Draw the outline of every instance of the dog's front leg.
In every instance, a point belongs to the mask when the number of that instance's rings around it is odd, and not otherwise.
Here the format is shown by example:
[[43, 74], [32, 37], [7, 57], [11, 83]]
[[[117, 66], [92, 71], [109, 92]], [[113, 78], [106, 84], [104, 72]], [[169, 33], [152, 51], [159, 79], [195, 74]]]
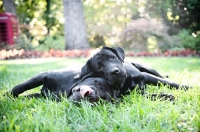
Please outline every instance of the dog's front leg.
[[13, 88], [9, 93], [11, 93], [14, 97], [18, 97], [17, 96], [25, 91], [35, 88], [43, 84], [43, 80], [44, 76], [48, 73], [44, 72], [39, 74], [38, 74], [34, 76], [26, 81], [21, 83], [22, 84], [19, 84], [14, 87]]

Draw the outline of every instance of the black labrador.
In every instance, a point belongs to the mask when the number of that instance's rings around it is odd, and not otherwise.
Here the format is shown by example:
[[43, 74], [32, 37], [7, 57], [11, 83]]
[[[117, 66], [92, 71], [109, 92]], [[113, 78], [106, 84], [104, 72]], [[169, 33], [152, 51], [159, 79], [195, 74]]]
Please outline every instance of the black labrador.
[[60, 70], [57, 70], [39, 73], [26, 81], [16, 86], [11, 90], [12, 91], [7, 92], [15, 97], [18, 97], [18, 95], [26, 91], [37, 87], [43, 85], [40, 93], [37, 93], [26, 95], [26, 97], [37, 97], [35, 98], [42, 97], [52, 97], [52, 99], [59, 100], [61, 99], [61, 96], [67, 97], [70, 101], [77, 102], [79, 102], [84, 99], [87, 100], [92, 103], [96, 102], [100, 99], [106, 100], [107, 101], [111, 101], [116, 99], [117, 97], [117, 91], [112, 89], [108, 84], [106, 80], [95, 75], [91, 73], [81, 78], [79, 77], [81, 69], [81, 67], [79, 68], [72, 68], [68, 67]]
[[119, 47], [112, 48], [108, 47], [104, 47], [88, 60], [86, 64], [82, 67], [81, 74], [81, 76], [84, 76], [92, 72], [97, 74], [102, 77], [106, 79], [109, 84], [115, 89], [119, 89], [119, 95], [124, 95], [135, 89], [137, 87], [141, 94], [145, 94], [145, 88], [146, 84], [154, 85], [156, 86], [161, 84], [166, 85], [167, 85], [171, 88], [179, 89], [180, 88], [188, 89], [188, 86], [182, 85], [169, 81], [164, 78], [155, 70], [136, 63], [128, 62], [124, 62], [125, 54], [123, 48]]

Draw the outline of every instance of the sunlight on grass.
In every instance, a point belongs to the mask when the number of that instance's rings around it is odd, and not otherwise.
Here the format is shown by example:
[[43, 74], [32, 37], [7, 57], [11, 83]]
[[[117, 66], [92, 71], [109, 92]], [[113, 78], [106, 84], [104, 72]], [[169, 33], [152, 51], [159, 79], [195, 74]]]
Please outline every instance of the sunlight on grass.
[[[133, 91], [130, 95], [124, 96], [120, 103], [113, 103], [100, 102], [92, 106], [86, 101], [81, 102], [79, 105], [70, 102], [66, 99], [64, 99], [60, 102], [56, 102], [49, 99], [35, 99], [19, 98], [15, 99], [5, 96], [0, 99], [0, 131], [47, 131], [51, 132], [64, 131], [79, 131], [83, 132], [94, 131], [138, 131], [144, 132], [155, 131], [162, 131], [166, 132], [173, 131], [199, 131], [200, 125], [200, 111], [199, 113], [200, 105], [200, 62], [199, 58], [194, 58], [190, 57], [186, 58], [161, 58], [163, 57], [155, 58], [133, 58], [129, 57], [125, 59], [127, 60], [147, 65], [157, 70], [164, 75], [169, 75], [169, 79], [182, 84], [192, 85], [192, 88], [187, 91], [170, 89], [166, 86], [162, 86], [159, 88], [155, 86], [148, 86], [147, 92], [152, 93], [158, 93], [163, 92], [173, 94], [177, 99], [173, 102], [156, 100], [158, 101], [152, 101], [140, 95]], [[50, 58], [46, 59], [34, 59], [18, 60], [0, 61], [0, 97], [7, 90], [11, 89], [14, 86], [36, 74], [42, 71], [57, 69], [73, 65], [82, 65], [86, 62], [87, 58], [76, 58], [72, 59], [68, 58]], [[35, 89], [39, 90], [40, 88]]]
[[81, 59], [77, 58], [74, 59], [70, 58], [66, 60], [66, 58], [37, 58], [35, 59], [28, 59], [14, 60], [0, 60], [0, 64], [36, 64], [51, 63], [55, 63], [64, 62], [68, 62], [69, 64], [69, 61], [77, 60], [78, 59], [81, 61], [81, 60], [85, 60], [85, 58], [79, 58]]

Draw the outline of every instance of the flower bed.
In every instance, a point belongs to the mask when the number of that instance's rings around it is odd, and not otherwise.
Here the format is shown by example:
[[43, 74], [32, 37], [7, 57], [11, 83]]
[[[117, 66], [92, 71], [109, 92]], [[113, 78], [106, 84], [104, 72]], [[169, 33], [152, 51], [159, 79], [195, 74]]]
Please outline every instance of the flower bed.
[[142, 52], [136, 53], [130, 52], [126, 53], [126, 56], [130, 56], [141, 57], [154, 57], [158, 56], [158, 57], [160, 56], [171, 57], [175, 56], [174, 57], [180, 56], [180, 57], [195, 56], [199, 57], [200, 56], [200, 52], [194, 51], [190, 49], [186, 49], [184, 50], [178, 50], [172, 51], [168, 50], [165, 52], [164, 53], [158, 52], [153, 53], [149, 52]]
[[[70, 58], [77, 57], [88, 57], [100, 50], [98, 49], [78, 50], [57, 50], [51, 49], [49, 52], [45, 51], [26, 51], [22, 49], [20, 50], [12, 49], [14, 50], [0, 50], [0, 60], [15, 59], [35, 58], [41, 58], [58, 57], [72, 57]], [[164, 56], [168, 57], [179, 56], [183, 57], [190, 56], [196, 56], [200, 57], [200, 52], [195, 51], [188, 49], [184, 50], [178, 51], [167, 51], [163, 53], [159, 52], [155, 53], [147, 52], [133, 53], [135, 52], [128, 52], [127, 51], [126, 56], [133, 57], [155, 57]]]
[[88, 57], [90, 55], [90, 51], [92, 50], [57, 50], [51, 49], [49, 52], [45, 51], [26, 51], [22, 49], [20, 50], [12, 49], [14, 50], [7, 50], [9, 51], [3, 50], [1, 50], [0, 53], [0, 58], [1, 60], [12, 59], [16, 59], [33, 58], [42, 58], [59, 57]]

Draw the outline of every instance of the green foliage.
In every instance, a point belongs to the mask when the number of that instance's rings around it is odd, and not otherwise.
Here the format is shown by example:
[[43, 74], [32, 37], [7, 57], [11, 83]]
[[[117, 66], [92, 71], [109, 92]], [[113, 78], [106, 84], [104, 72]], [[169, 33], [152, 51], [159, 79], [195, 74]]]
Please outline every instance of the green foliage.
[[46, 36], [43, 41], [41, 45], [40, 43], [40, 45], [36, 47], [36, 50], [41, 50], [43, 51], [52, 49], [59, 50], [63, 50], [63, 48], [65, 45], [65, 40], [64, 36], [59, 35], [56, 35], [52, 36]]
[[[192, 38], [192, 44], [185, 44], [190, 46], [185, 47], [191, 47], [194, 49], [198, 49], [199, 45], [197, 43], [199, 42], [200, 16], [200, 0], [166, 0], [162, 1], [154, 0], [141, 1], [135, 0], [123, 0], [117, 1], [103, 0], [95, 1], [87, 0], [83, 0], [84, 10], [84, 17], [86, 22], [87, 30], [87, 34], [91, 47], [98, 47], [105, 44], [111, 46], [120, 43], [120, 37], [119, 37], [122, 33], [126, 26], [130, 24], [131, 20], [136, 20], [140, 18], [155, 19], [159, 21], [163, 20], [165, 24], [170, 29], [167, 31], [168, 35], [173, 37], [177, 35], [180, 31], [184, 29], [196, 34], [197, 35], [196, 40]], [[29, 0], [31, 1], [23, 0], [15, 0], [18, 18], [21, 25], [21, 32], [27, 36], [30, 40], [33, 45], [42, 45], [47, 34], [51, 36], [58, 34], [63, 35], [64, 31], [63, 22], [64, 24], [62, 1], [52, 0]], [[168, 38], [166, 41], [164, 36], [157, 36], [154, 34], [150, 34], [150, 36], [155, 36], [157, 40], [157, 48], [163, 51], [167, 49], [173, 48], [173, 46], [178, 47], [177, 44], [173, 45]], [[148, 33], [143, 33], [143, 35], [139, 34], [138, 36], [134, 34], [132, 36], [139, 37], [135, 39], [138, 40], [138, 44], [140, 49], [149, 49], [148, 44], [148, 37], [142, 38], [144, 36], [148, 36]], [[127, 42], [122, 46], [130, 48], [131, 43]], [[3, 10], [2, 3], [0, 1], [0, 10]], [[45, 48], [46, 43], [42, 46]], [[48, 35], [46, 40], [49, 40]], [[142, 43], [139, 42], [143, 39]], [[50, 5], [47, 3], [50, 2]], [[46, 46], [47, 49], [49, 46]], [[188, 40], [191, 38], [187, 38]]]
[[[30, 39], [31, 43], [34, 45], [42, 44], [44, 37], [46, 37], [47, 34], [51, 36], [58, 34], [64, 35], [63, 26], [63, 22], [62, 5], [62, 1], [51, 0], [50, 3], [50, 10], [48, 13], [46, 8], [47, 4], [47, 0], [36, 0], [32, 1], [20, 0], [16, 0], [15, 2], [17, 9], [17, 13], [21, 27], [21, 31], [23, 35], [27, 35], [25, 36]], [[64, 46], [61, 48], [64, 49]]]
[[16, 39], [15, 41], [15, 45], [12, 46], [15, 46], [16, 49], [32, 50], [34, 49], [33, 44], [32, 46], [31, 42], [29, 38], [26, 37], [28, 36], [23, 35], [25, 36], [22, 36]]
[[[200, 84], [199, 80], [200, 64], [199, 58], [150, 58], [126, 58], [126, 60], [133, 61], [148, 65], [156, 69], [163, 74], [167, 73], [170, 77], [170, 80], [173, 80], [179, 83], [184, 83], [193, 86], [193, 88], [187, 91], [181, 90], [168, 89], [167, 87], [161, 86], [160, 88], [151, 86], [147, 87], [147, 92], [154, 93], [164, 92], [173, 94], [176, 98], [175, 102], [161, 101], [151, 101], [133, 91], [130, 95], [124, 97], [119, 104], [115, 104], [107, 103], [103, 101], [91, 106], [88, 102], [84, 101], [77, 105], [68, 101], [69, 100], [63, 98], [62, 102], [56, 102], [49, 99], [29, 99], [20, 97], [16, 99], [10, 98], [6, 96], [2, 97], [2, 94], [16, 85], [39, 72], [49, 70], [61, 68], [73, 64], [81, 65], [85, 63], [86, 59], [69, 59], [64, 58], [60, 59], [54, 59], [49, 59], [14, 60], [10, 61], [0, 61], [0, 91], [0, 109], [0, 131], [46, 131], [53, 132], [57, 131], [61, 132], [72, 131], [80, 131], [84, 132], [93, 131], [141, 131], [145, 132], [154, 131], [199, 131], [199, 123], [200, 115], [199, 111], [200, 107], [200, 93], [199, 89]], [[25, 93], [26, 94], [34, 92], [38, 92], [40, 88], [38, 88]]]
[[[46, 14], [46, 12], [47, 0], [36, 0], [32, 1], [20, 0], [16, 0], [15, 2], [17, 9], [17, 13], [19, 20], [20, 23], [23, 24], [29, 24], [32, 26], [36, 25], [39, 26], [43, 26], [45, 25], [49, 30], [53, 30], [50, 28], [57, 26], [58, 30], [60, 26], [59, 23], [59, 18], [63, 16], [62, 13], [62, 1], [51, 0], [50, 6], [50, 10], [51, 10], [50, 14]], [[47, 20], [48, 17], [49, 23], [46, 22]], [[47, 24], [51, 24], [50, 25], [46, 25]]]
[[[123, 29], [126, 24], [131, 20], [132, 15], [137, 14], [137, 8], [134, 2], [128, 1], [112, 1], [108, 0], [100, 1], [91, 1], [87, 0], [85, 1], [84, 2], [84, 8], [85, 20], [87, 25], [87, 29], [88, 37], [91, 39], [98, 35], [103, 37], [105, 41], [106, 45], [114, 45], [114, 43], [118, 43], [119, 41], [118, 36]], [[99, 44], [94, 44], [97, 45]]]
[[33, 50], [34, 48], [32, 44], [31, 45], [31, 40], [29, 38], [28, 39], [26, 35], [21, 35], [21, 36], [16, 38], [15, 40], [15, 44], [14, 45], [10, 45], [8, 44], [2, 43], [0, 47], [2, 47], [2, 49], [10, 50], [11, 49], [15, 49], [19, 50], [20, 49], [29, 50]]
[[165, 0], [165, 4], [162, 4], [161, 8], [162, 12], [161, 11], [162, 17], [166, 25], [169, 26], [169, 33], [170, 35], [174, 35], [178, 33], [180, 30], [184, 29], [189, 30], [195, 33], [196, 33], [199, 31], [200, 27], [199, 20], [200, 22], [200, 15], [196, 12], [199, 12], [200, 10], [200, 1], [198, 0], [183, 0], [179, 1], [175, 0]]
[[199, 31], [200, 27], [199, 21], [200, 19], [200, 14], [196, 13], [198, 14], [195, 13], [200, 11], [200, 1], [198, 0], [188, 0], [187, 3], [188, 12], [189, 12], [190, 25], [189, 26], [191, 27], [189, 27], [191, 31], [195, 32], [195, 33]]
[[191, 35], [191, 33], [187, 30], [182, 30], [177, 34], [179, 35], [177, 35], [180, 41], [179, 41], [181, 45], [185, 48], [189, 48], [195, 50], [200, 51], [200, 36], [195, 37]]
[[99, 48], [100, 47], [105, 46], [105, 42], [103, 37], [98, 35], [97, 34], [94, 38], [90, 38], [90, 42], [89, 42], [91, 47], [95, 48]]
[[0, 13], [4, 12], [3, 1], [0, 1]]

